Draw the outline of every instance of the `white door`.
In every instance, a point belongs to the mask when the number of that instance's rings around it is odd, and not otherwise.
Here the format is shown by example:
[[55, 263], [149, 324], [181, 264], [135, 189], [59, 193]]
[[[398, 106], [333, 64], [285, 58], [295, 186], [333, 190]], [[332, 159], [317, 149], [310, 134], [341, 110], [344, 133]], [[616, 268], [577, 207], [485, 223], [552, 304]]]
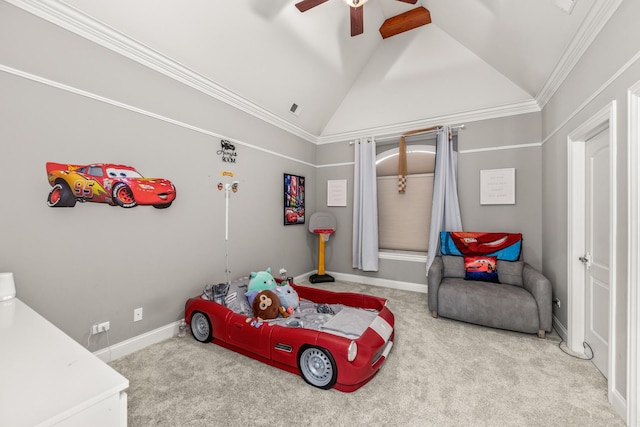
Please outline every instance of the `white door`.
[[583, 260], [585, 267], [585, 341], [593, 351], [593, 364], [608, 378], [609, 330], [609, 308], [610, 292], [609, 288], [610, 250], [609, 246], [610, 238], [609, 234], [610, 208], [611, 201], [610, 194], [609, 137], [607, 128], [586, 142], [585, 187], [586, 210], [585, 215], [585, 238], [586, 248]]

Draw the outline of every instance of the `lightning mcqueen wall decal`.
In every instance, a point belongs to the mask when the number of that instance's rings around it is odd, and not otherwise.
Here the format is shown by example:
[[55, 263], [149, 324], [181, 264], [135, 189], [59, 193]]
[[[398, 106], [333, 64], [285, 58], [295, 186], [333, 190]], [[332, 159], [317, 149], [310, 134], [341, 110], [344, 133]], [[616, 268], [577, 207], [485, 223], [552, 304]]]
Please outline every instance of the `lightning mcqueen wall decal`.
[[48, 207], [74, 207], [77, 201], [105, 203], [130, 208], [139, 205], [150, 205], [160, 209], [169, 207], [176, 198], [176, 190], [174, 185], [168, 180], [160, 178], [145, 178], [131, 166], [115, 164], [101, 163], [86, 165], [77, 165], [48, 162], [46, 168], [49, 182], [52, 187], [47, 198]]

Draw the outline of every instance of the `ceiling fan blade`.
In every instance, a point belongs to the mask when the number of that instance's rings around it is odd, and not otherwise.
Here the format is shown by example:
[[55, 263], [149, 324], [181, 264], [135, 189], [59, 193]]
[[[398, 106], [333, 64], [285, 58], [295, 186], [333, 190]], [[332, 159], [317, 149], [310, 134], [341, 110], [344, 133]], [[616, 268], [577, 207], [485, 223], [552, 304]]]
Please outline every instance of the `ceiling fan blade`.
[[350, 7], [351, 34], [351, 37], [359, 35], [363, 33], [363, 6], [358, 7]]
[[417, 0], [399, 0], [397, 1], [401, 1], [406, 3], [415, 4], [417, 3]]
[[300, 12], [304, 12], [325, 2], [329, 0], [304, 0], [300, 2], [295, 4], [295, 5], [298, 9]]
[[431, 19], [430, 12], [420, 5], [419, 7], [401, 14], [394, 16], [385, 20], [379, 30], [381, 35], [384, 39], [419, 27], [431, 23]]

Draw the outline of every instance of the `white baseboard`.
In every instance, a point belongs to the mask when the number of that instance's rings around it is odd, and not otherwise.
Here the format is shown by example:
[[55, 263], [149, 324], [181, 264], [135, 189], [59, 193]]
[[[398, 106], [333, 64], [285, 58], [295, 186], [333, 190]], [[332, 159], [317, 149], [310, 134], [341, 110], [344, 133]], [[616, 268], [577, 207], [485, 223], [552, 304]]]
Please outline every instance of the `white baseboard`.
[[107, 363], [125, 356], [140, 350], [148, 346], [165, 340], [177, 336], [179, 331], [179, 326], [183, 320], [180, 320], [161, 327], [110, 346], [92, 353], [102, 360]]
[[[365, 284], [370, 285], [422, 293], [427, 293], [427, 284], [422, 284], [409, 282], [405, 282], [358, 275], [327, 271], [326, 273], [338, 280]], [[309, 276], [316, 273], [315, 270], [299, 276], [294, 277], [295, 282], [308, 280]]]
[[553, 316], [552, 323], [553, 327], [560, 336], [561, 337], [563, 341], [567, 342], [567, 339], [568, 333], [564, 325], [563, 326], [557, 318], [557, 317]]
[[610, 402], [617, 414], [623, 419], [625, 423], [628, 423], [627, 414], [627, 404], [626, 399], [622, 396], [618, 390], [613, 390], [610, 397]]

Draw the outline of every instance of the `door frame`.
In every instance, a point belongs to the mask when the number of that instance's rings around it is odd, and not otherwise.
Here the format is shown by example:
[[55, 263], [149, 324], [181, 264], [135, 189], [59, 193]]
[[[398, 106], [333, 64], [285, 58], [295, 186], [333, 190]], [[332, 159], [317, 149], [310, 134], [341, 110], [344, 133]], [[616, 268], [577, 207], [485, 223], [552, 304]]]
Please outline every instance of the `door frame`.
[[640, 256], [640, 231], [638, 226], [640, 219], [640, 198], [637, 194], [640, 190], [640, 175], [638, 171], [640, 164], [640, 150], [638, 146], [640, 142], [640, 81], [629, 88], [628, 95], [628, 161], [627, 165], [628, 181], [628, 258], [627, 262], [628, 274], [628, 317], [627, 374], [628, 381], [627, 386], [627, 425], [638, 425], [640, 418], [638, 403], [638, 386], [640, 382], [640, 370], [638, 364], [638, 358], [640, 354], [638, 335], [640, 331], [640, 316], [638, 311], [640, 307], [640, 293], [637, 286], [640, 279], [640, 271], [637, 261]]
[[617, 317], [616, 308], [616, 285], [617, 205], [616, 182], [617, 170], [616, 163], [617, 151], [616, 101], [612, 101], [567, 136], [568, 145], [568, 188], [567, 245], [567, 286], [568, 306], [567, 344], [572, 351], [582, 354], [584, 350], [583, 344], [585, 335], [585, 276], [584, 265], [577, 259], [584, 255], [585, 241], [584, 227], [586, 216], [584, 211], [586, 186], [584, 180], [585, 172], [586, 144], [589, 139], [607, 128], [609, 139], [610, 193], [611, 197], [609, 211], [609, 263], [609, 347], [607, 374], [608, 382], [608, 400], [613, 402], [613, 393], [616, 389], [616, 377], [617, 367], [615, 359], [615, 350], [617, 346], [615, 321]]

